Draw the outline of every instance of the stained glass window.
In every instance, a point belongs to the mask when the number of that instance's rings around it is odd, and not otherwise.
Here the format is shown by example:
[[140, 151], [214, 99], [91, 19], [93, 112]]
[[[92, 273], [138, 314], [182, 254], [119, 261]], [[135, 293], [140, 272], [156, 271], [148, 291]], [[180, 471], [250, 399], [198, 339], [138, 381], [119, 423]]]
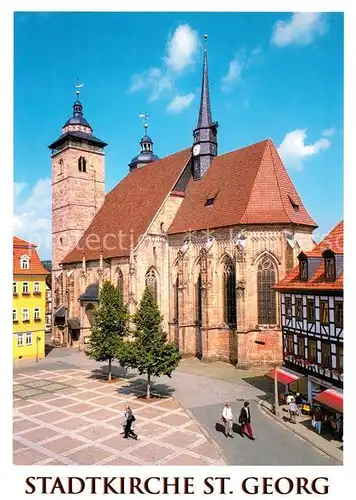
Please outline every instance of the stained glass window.
[[225, 323], [231, 326], [236, 326], [236, 280], [235, 267], [230, 259], [225, 259], [223, 266], [223, 280], [224, 308], [224, 319]]
[[277, 323], [276, 316], [276, 294], [272, 287], [276, 282], [276, 271], [275, 266], [270, 257], [264, 256], [261, 260], [258, 266], [257, 275], [258, 308], [258, 324], [269, 324], [273, 325]]

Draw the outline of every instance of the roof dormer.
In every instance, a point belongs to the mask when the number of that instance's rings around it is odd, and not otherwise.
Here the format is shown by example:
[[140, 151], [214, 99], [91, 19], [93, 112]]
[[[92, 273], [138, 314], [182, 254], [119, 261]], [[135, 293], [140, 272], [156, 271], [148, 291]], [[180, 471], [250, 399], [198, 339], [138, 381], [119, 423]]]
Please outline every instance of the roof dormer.
[[24, 255], [20, 257], [20, 266], [22, 270], [29, 270], [30, 268], [30, 259], [28, 255]]
[[301, 252], [298, 256], [299, 264], [299, 279], [302, 281], [308, 281], [308, 259], [306, 254], [303, 253], [305, 252]]
[[325, 273], [325, 280], [329, 282], [334, 282], [336, 279], [336, 269], [335, 254], [332, 250], [328, 249], [326, 249], [323, 253]]

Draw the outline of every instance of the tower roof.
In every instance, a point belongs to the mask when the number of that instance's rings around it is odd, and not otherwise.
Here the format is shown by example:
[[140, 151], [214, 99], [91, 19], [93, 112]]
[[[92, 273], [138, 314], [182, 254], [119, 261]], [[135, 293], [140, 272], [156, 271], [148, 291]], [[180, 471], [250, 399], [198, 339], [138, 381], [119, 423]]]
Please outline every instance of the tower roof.
[[207, 48], [207, 35], [204, 35], [204, 45], [203, 68], [201, 96], [199, 114], [197, 126], [197, 129], [201, 128], [208, 127], [212, 124], [209, 88], [208, 73]]
[[[141, 152], [133, 158], [129, 164], [130, 170], [132, 170], [139, 166], [142, 166], [146, 164], [150, 163], [159, 159], [158, 156], [153, 153], [153, 142], [151, 138], [147, 135], [148, 124], [146, 121], [144, 124], [145, 135], [140, 139]], [[145, 114], [141, 116], [144, 116], [146, 119], [148, 115], [145, 113]]]
[[64, 125], [64, 127], [68, 126], [69, 125], [82, 125], [86, 127], [88, 127], [92, 130], [93, 130], [88, 121], [84, 118], [83, 113], [83, 106], [79, 100], [78, 101], [77, 99], [73, 105], [73, 116], [68, 119]]

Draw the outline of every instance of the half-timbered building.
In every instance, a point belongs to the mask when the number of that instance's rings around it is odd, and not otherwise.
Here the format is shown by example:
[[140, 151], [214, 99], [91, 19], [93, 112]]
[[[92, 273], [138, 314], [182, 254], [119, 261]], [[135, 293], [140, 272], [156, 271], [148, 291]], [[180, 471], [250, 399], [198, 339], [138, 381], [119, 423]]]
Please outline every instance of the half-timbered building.
[[307, 377], [308, 398], [309, 402], [318, 402], [342, 412], [343, 364], [343, 222], [340, 222], [322, 242], [309, 252], [301, 252], [298, 256], [299, 264], [274, 287], [280, 294], [280, 303], [283, 344], [283, 356], [285, 367], [299, 373], [301, 377]]

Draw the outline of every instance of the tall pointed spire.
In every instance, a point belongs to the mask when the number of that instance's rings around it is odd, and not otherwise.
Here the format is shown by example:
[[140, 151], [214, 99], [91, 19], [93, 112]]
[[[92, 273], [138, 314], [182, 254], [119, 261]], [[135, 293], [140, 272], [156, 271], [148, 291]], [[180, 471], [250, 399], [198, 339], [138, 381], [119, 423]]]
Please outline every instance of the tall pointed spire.
[[209, 89], [208, 72], [207, 49], [207, 35], [204, 35], [204, 45], [203, 68], [202, 83], [201, 94], [200, 107], [197, 128], [210, 126], [212, 122], [211, 113], [210, 100]]
[[197, 127], [193, 132], [194, 142], [192, 149], [193, 161], [192, 170], [194, 179], [200, 179], [208, 169], [213, 159], [213, 157], [217, 155], [217, 132], [218, 122], [212, 122], [210, 101], [208, 73], [207, 48], [207, 35], [204, 35], [204, 44], [203, 69], [201, 95], [200, 106]]

